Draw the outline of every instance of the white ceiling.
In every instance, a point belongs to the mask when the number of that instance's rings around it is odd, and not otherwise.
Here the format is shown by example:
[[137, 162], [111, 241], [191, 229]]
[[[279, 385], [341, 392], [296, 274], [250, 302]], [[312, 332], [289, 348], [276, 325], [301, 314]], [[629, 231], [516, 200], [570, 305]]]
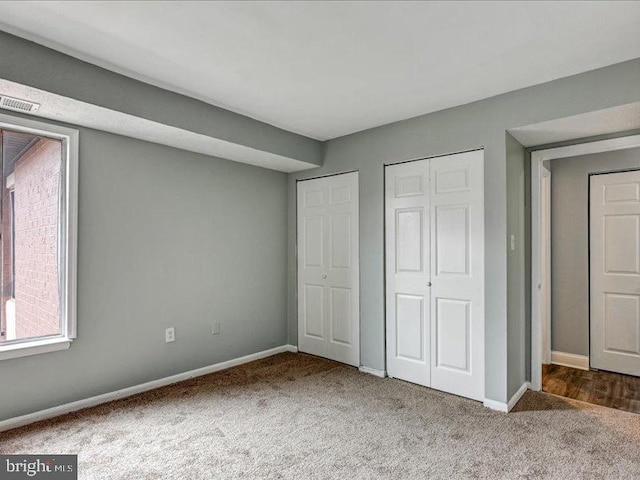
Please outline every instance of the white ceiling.
[[640, 56], [640, 2], [205, 2], [111, 2], [89, 1], [55, 2], [22, 2], [0, 1], [0, 28], [36, 41], [104, 67], [176, 91], [310, 137], [324, 140], [635, 58]]

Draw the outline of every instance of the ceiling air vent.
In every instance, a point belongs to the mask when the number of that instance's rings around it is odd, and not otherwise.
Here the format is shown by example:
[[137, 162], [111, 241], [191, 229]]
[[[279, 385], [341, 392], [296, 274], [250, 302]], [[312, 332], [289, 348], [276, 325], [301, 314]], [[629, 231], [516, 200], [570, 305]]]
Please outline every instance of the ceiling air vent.
[[37, 111], [40, 107], [40, 105], [36, 103], [23, 100], [11, 97], [5, 96], [0, 96], [0, 108], [21, 112], [27, 112], [32, 113]]

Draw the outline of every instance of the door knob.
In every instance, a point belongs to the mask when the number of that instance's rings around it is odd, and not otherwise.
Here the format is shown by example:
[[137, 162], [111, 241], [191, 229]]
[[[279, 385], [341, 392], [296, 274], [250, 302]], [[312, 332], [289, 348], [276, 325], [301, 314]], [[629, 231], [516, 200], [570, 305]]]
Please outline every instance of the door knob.
[[431, 287], [432, 286], [432, 282], [427, 282], [427, 287]]
[[324, 273], [322, 276], [322, 279], [326, 279], [327, 277], [326, 273], [325, 275]]

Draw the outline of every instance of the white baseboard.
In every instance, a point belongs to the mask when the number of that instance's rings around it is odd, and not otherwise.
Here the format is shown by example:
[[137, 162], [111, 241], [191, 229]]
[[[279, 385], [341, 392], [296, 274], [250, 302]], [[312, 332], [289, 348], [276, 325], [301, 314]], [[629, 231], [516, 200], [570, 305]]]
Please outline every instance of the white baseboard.
[[383, 378], [387, 376], [386, 371], [382, 370], [379, 370], [364, 366], [360, 366], [358, 371], [372, 375]]
[[510, 412], [529, 388], [529, 382], [524, 382], [515, 394], [512, 396], [507, 405], [507, 411]]
[[482, 405], [490, 409], [506, 413], [508, 412], [508, 407], [507, 403], [493, 400], [485, 398]]
[[501, 402], [485, 398], [483, 402], [484, 406], [490, 409], [506, 413], [510, 412], [513, 408], [518, 402], [524, 394], [530, 387], [529, 382], [524, 382], [515, 394], [511, 398], [508, 402]]
[[284, 345], [278, 347], [237, 358], [178, 374], [111, 392], [54, 407], [25, 415], [0, 421], [0, 432], [8, 430], [69, 413], [148, 391], [179, 382], [219, 371], [285, 352], [297, 352], [297, 347], [292, 345]]
[[589, 356], [580, 355], [562, 352], [552, 351], [551, 354], [551, 363], [557, 365], [565, 366], [583, 370], [589, 370]]

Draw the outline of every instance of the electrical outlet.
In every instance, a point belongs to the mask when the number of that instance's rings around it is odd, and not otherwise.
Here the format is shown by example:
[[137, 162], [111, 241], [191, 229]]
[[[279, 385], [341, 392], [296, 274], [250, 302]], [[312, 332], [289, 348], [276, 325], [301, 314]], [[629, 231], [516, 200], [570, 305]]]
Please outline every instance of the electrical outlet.
[[216, 335], [220, 334], [220, 322], [213, 322], [212, 333], [212, 335]]
[[165, 330], [165, 339], [166, 343], [170, 343], [175, 341], [175, 329], [174, 327], [170, 327]]

